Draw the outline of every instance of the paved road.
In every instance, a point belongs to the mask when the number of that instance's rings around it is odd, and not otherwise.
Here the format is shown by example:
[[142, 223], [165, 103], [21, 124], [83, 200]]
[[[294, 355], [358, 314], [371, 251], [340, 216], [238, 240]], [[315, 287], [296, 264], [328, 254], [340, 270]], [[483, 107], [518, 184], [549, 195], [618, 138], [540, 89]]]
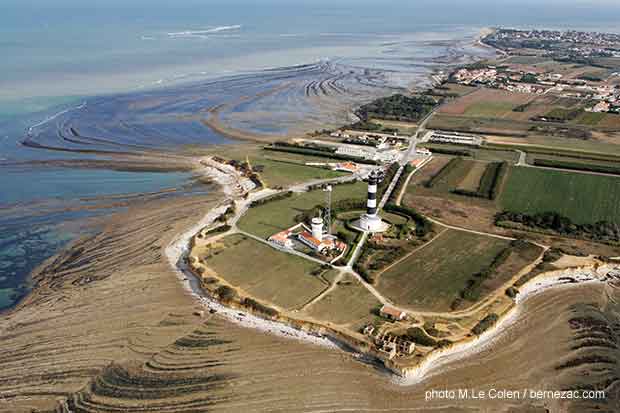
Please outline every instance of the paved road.
[[[369, 233], [363, 233], [346, 267], [336, 267], [323, 261], [292, 249], [280, 247], [262, 238], [238, 229], [236, 225], [238, 221], [247, 211], [252, 201], [262, 199], [282, 191], [265, 190], [252, 194], [246, 199], [237, 201], [237, 210], [235, 216], [230, 220], [231, 228], [230, 233], [240, 233], [248, 237], [285, 253], [295, 255], [321, 265], [329, 265], [333, 268], [338, 268], [340, 272], [332, 284], [319, 295], [303, 306], [305, 308], [317, 302], [335, 288], [339, 280], [346, 274], [352, 274], [381, 304], [388, 304], [399, 310], [414, 314], [427, 315], [441, 314], [450, 317], [457, 317], [462, 316], [463, 312], [455, 313], [445, 313], [421, 312], [406, 308], [399, 307], [393, 304], [357, 273], [352, 268], [361, 253], [363, 245], [367, 240]], [[380, 211], [387, 202], [412, 154], [415, 153], [416, 145], [419, 134], [424, 130], [427, 123], [435, 112], [435, 110], [427, 115], [419, 125], [414, 135], [411, 139], [409, 146], [399, 161], [400, 166], [389, 185], [378, 207]], [[357, 179], [358, 175], [349, 175], [340, 178], [325, 180], [318, 180], [293, 186], [288, 189], [297, 192], [307, 191], [311, 185], [345, 182]], [[477, 231], [445, 224], [432, 218], [426, 217], [432, 222], [445, 228], [473, 233], [480, 235], [493, 237], [506, 240], [514, 240], [515, 238]], [[525, 153], [520, 153], [519, 163], [524, 157]], [[482, 305], [488, 301], [484, 300], [476, 306]], [[398, 203], [402, 197], [400, 193]], [[408, 179], [414, 174], [412, 172]], [[417, 168], [415, 172], [421, 168]]]
[[353, 264], [357, 261], [361, 252], [361, 248], [365, 242], [368, 236], [368, 232], [363, 232], [362, 237], [356, 246], [354, 251], [350, 259], [347, 264], [347, 267], [349, 270], [352, 269]]
[[398, 205], [400, 205], [405, 192], [406, 192], [406, 188], [407, 188], [412, 177], [428, 163], [433, 159], [433, 156], [431, 155], [424, 161], [415, 169], [411, 172], [404, 183], [400, 193], [399, 193], [395, 202]]

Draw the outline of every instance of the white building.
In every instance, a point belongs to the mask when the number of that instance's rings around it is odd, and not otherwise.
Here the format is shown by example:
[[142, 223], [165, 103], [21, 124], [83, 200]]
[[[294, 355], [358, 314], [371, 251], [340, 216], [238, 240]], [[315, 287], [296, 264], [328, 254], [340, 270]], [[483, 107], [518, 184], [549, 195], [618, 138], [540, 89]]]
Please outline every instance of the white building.
[[482, 143], [482, 138], [478, 136], [472, 135], [467, 135], [454, 132], [449, 132], [433, 131], [428, 138], [428, 141], [433, 142], [458, 144], [465, 145], [480, 146]]

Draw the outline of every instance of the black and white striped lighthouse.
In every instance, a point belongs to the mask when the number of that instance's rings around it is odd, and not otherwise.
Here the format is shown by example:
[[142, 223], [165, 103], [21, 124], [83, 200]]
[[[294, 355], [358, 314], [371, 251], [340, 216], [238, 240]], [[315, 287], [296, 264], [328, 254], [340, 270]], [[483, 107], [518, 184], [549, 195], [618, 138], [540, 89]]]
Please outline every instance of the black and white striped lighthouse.
[[377, 216], [377, 186], [379, 179], [378, 175], [374, 171], [369, 174], [368, 180], [368, 186], [367, 209], [367, 216]]
[[367, 208], [366, 213], [362, 215], [356, 225], [360, 230], [364, 231], [373, 232], [373, 233], [385, 231], [389, 226], [388, 224], [382, 221], [378, 214], [377, 185], [381, 178], [381, 172], [375, 170], [370, 173], [367, 179], [368, 183]]

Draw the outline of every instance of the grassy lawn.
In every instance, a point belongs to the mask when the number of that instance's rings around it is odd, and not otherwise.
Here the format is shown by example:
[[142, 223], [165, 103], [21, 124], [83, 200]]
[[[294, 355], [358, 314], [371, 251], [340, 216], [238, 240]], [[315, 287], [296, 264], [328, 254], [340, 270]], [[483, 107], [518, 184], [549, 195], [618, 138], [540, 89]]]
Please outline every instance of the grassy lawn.
[[561, 120], [568, 121], [575, 119], [581, 114], [573, 108], [555, 107], [547, 112], [544, 116]]
[[602, 113], [588, 112], [583, 112], [575, 121], [575, 123], [586, 125], [590, 125], [592, 126], [597, 125], [600, 121], [604, 119], [606, 114]]
[[531, 123], [523, 121], [516, 121], [512, 119], [490, 118], [479, 118], [468, 116], [453, 115], [438, 113], [430, 120], [427, 126], [429, 129], [452, 130], [467, 132], [489, 134], [499, 133], [504, 134], [513, 134], [519, 136], [523, 136], [527, 135]]
[[524, 64], [533, 65], [540, 64], [546, 62], [550, 62], [548, 58], [540, 56], [511, 56], [506, 60], [506, 64]]
[[501, 207], [506, 210], [531, 214], [550, 211], [557, 212], [570, 218], [576, 223], [582, 224], [595, 222], [603, 220], [620, 223], [620, 178], [587, 174], [522, 167], [511, 167], [503, 192], [500, 198]]
[[601, 160], [583, 159], [575, 157], [566, 156], [558, 155], [542, 154], [534, 153], [527, 153], [527, 163], [533, 163], [535, 159], [544, 160], [555, 160], [564, 162], [577, 163], [587, 165], [594, 165], [615, 166], [619, 165], [617, 161], [611, 160]]
[[457, 187], [459, 189], [470, 191], [474, 192], [478, 190], [480, 183], [481, 178], [489, 164], [485, 162], [474, 162], [474, 163]]
[[384, 128], [390, 128], [397, 129], [402, 134], [414, 134], [417, 128], [417, 124], [413, 122], [405, 122], [390, 120], [378, 119], [374, 118], [370, 121], [380, 125]]
[[470, 152], [474, 160], [489, 161], [506, 161], [516, 163], [518, 159], [518, 154], [512, 150], [489, 149], [482, 147], [478, 148], [467, 145], [445, 144], [439, 144], [425, 143], [419, 146], [425, 147], [432, 151], [434, 147], [439, 150], [443, 149], [466, 150]]
[[488, 145], [496, 145], [497, 142], [502, 142], [502, 146], [505, 145], [503, 149], [516, 148], [521, 149], [527, 152], [535, 152], [540, 149], [553, 150], [568, 154], [583, 155], [582, 152], [588, 155], [592, 155], [597, 157], [617, 157], [620, 153], [620, 145], [615, 143], [610, 143], [592, 139], [588, 140], [570, 139], [548, 136], [531, 136], [526, 138], [502, 136], [493, 137], [487, 137]]
[[433, 190], [440, 191], [450, 191], [456, 188], [460, 183], [463, 179], [478, 162], [467, 158], [464, 158], [459, 160], [458, 164], [446, 175], [441, 178], [435, 182], [433, 186]]
[[214, 146], [208, 153], [228, 159], [234, 159], [240, 161], [244, 161], [248, 160], [254, 166], [264, 165], [264, 170], [260, 175], [263, 180], [271, 187], [282, 186], [284, 187], [306, 181], [316, 179], [323, 179], [341, 176], [346, 174], [316, 167], [303, 165], [307, 162], [321, 162], [326, 163], [335, 161], [327, 158], [280, 152], [277, 153], [263, 150], [260, 145], [244, 143], [240, 144]]
[[256, 157], [249, 160], [254, 167], [261, 166], [265, 169], [259, 174], [265, 184], [269, 187], [284, 187], [303, 182], [319, 179], [328, 179], [335, 178], [348, 174], [318, 167], [303, 165], [304, 160], [285, 160], [261, 158]]
[[255, 298], [269, 302], [284, 308], [291, 309], [302, 305], [317, 295], [328, 286], [319, 278], [310, 274], [314, 270], [318, 268], [317, 264], [299, 257], [280, 252], [264, 244], [241, 235], [232, 235], [223, 239], [224, 247], [205, 260], [207, 266], [215, 271], [223, 278], [231, 284], [242, 289]]
[[372, 312], [382, 304], [364, 287], [355, 279], [350, 276], [346, 276], [338, 285], [336, 288], [318, 302], [309, 307], [307, 311], [308, 315], [316, 319], [323, 320], [327, 320], [336, 324], [353, 324], [354, 328], [356, 329], [369, 322], [375, 317]]
[[[265, 238], [281, 230], [288, 228], [297, 223], [294, 218], [303, 211], [311, 209], [315, 206], [325, 202], [325, 193], [319, 189], [314, 191], [305, 193], [295, 193], [292, 197], [277, 201], [270, 202], [266, 204], [249, 209], [239, 222], [239, 227], [243, 230]], [[361, 181], [354, 184], [349, 184], [337, 185], [333, 187], [332, 198], [332, 202], [336, 202], [343, 199], [355, 198], [356, 199], [364, 199], [367, 189], [367, 185]]]
[[506, 161], [510, 163], [517, 163], [519, 155], [516, 152], [508, 150], [506, 151], [498, 150], [482, 149], [478, 149], [475, 153], [474, 158], [478, 160], [489, 161]]
[[464, 288], [468, 279], [475, 273], [487, 267], [496, 255], [509, 245], [509, 241], [452, 230], [448, 230], [444, 233], [428, 247], [417, 252], [381, 275], [378, 290], [391, 300], [398, 305], [433, 311], [449, 311], [452, 302]]

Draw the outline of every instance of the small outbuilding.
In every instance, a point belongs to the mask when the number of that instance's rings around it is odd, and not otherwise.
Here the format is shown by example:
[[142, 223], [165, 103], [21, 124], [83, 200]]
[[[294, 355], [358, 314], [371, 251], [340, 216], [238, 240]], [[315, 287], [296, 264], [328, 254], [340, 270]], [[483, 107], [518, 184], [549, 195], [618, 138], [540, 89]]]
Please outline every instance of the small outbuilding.
[[407, 314], [404, 312], [393, 307], [384, 304], [380, 310], [380, 315], [385, 318], [395, 321], [399, 321], [403, 320], [407, 318]]

